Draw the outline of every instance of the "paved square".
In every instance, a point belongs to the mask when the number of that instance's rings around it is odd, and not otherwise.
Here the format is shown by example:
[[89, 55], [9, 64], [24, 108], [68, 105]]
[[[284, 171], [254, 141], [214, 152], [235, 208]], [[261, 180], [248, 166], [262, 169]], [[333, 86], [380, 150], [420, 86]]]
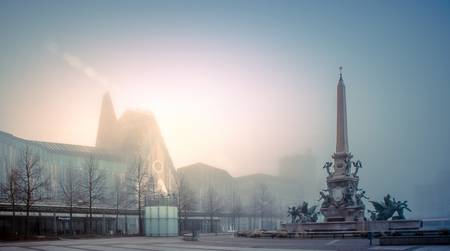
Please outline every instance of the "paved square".
[[341, 251], [378, 250], [435, 251], [450, 250], [450, 246], [369, 246], [369, 241], [365, 239], [268, 239], [238, 238], [228, 235], [221, 235], [219, 236], [200, 236], [199, 241], [184, 241], [176, 237], [163, 238], [149, 237], [134, 237], [73, 240], [69, 239], [54, 241], [5, 242], [0, 243], [0, 251], [140, 251], [178, 251], [183, 250], [192, 251], [196, 250], [205, 251], [266, 251], [287, 250], [310, 251], [314, 250]]

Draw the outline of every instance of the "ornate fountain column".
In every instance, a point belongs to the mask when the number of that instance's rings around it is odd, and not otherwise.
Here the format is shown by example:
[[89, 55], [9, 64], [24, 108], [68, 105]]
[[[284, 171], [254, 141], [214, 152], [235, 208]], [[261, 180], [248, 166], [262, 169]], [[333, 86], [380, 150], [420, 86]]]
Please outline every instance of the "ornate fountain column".
[[[362, 166], [360, 161], [352, 162], [353, 155], [349, 152], [348, 142], [347, 123], [346, 96], [345, 87], [342, 75], [342, 67], [340, 67], [340, 74], [337, 89], [337, 113], [336, 136], [336, 151], [332, 156], [334, 163], [328, 162], [324, 166], [327, 170], [328, 175], [327, 180], [327, 189], [320, 192], [322, 201], [321, 212], [325, 217], [325, 221], [329, 222], [338, 221], [360, 221], [364, 219], [364, 206], [362, 199], [365, 193], [358, 188], [359, 178], [357, 174], [358, 170]], [[355, 167], [354, 171], [352, 173], [352, 167]], [[332, 170], [329, 169], [333, 166]]]

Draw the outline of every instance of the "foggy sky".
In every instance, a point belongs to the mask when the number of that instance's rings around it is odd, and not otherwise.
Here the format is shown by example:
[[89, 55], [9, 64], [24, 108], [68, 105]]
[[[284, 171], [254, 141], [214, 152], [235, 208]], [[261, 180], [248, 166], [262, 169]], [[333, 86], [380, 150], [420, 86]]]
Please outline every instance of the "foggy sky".
[[225, 1], [133, 1], [129, 2], [101, 1], [0, 1], [0, 130], [28, 139], [94, 146], [102, 94], [109, 89], [119, 115], [129, 108], [147, 109], [155, 114], [176, 167], [202, 162], [228, 170], [233, 176], [257, 172], [276, 173], [278, 159], [284, 155], [312, 150], [320, 169], [323, 162], [331, 160], [335, 144], [335, 96], [339, 65], [343, 66], [347, 94], [349, 146], [355, 158], [362, 160], [361, 184], [375, 200], [387, 191], [412, 201], [416, 185], [432, 182], [443, 170], [449, 170], [450, 140], [450, 5], [448, 1]]

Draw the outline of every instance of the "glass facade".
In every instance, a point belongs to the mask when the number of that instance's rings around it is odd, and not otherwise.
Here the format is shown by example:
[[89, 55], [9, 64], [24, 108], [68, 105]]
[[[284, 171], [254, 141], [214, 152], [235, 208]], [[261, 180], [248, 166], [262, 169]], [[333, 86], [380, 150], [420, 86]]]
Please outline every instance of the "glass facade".
[[[82, 175], [85, 164], [88, 158], [92, 156], [99, 168], [105, 177], [105, 191], [109, 191], [108, 187], [112, 186], [115, 176], [123, 177], [128, 167], [127, 162], [119, 156], [113, 155], [109, 153], [100, 151], [94, 147], [52, 143], [25, 140], [0, 131], [0, 182], [5, 183], [7, 178], [6, 175], [11, 167], [20, 167], [21, 156], [27, 146], [33, 156], [39, 158], [39, 164], [43, 171], [42, 175], [49, 178], [49, 187], [42, 191], [45, 191], [46, 204], [60, 203], [62, 196], [61, 185], [67, 182], [67, 173], [69, 169], [73, 170], [75, 175]], [[100, 203], [107, 207], [106, 200]], [[6, 199], [3, 193], [1, 199]]]
[[178, 211], [177, 207], [164, 205], [158, 206], [146, 206], [144, 212], [144, 220], [145, 224], [144, 227], [146, 236], [178, 236]]

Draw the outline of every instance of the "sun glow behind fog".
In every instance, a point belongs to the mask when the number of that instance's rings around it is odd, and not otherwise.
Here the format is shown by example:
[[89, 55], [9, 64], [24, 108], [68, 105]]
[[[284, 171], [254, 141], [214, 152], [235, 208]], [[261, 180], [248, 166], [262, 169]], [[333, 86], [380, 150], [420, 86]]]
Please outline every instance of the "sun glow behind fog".
[[273, 172], [277, 165], [278, 157], [288, 153], [301, 151], [309, 147], [307, 135], [298, 143], [301, 133], [295, 130], [306, 130], [300, 127], [297, 117], [299, 110], [303, 113], [301, 117], [308, 118], [310, 125], [315, 123], [311, 121], [312, 111], [309, 106], [314, 98], [314, 93], [303, 94], [278, 86], [285, 84], [287, 80], [282, 71], [277, 74], [273, 74], [275, 66], [255, 56], [244, 58], [240, 55], [228, 55], [224, 52], [211, 55], [198, 52], [170, 55], [161, 58], [153, 57], [144, 62], [129, 62], [123, 72], [116, 72], [117, 85], [112, 88], [112, 96], [119, 116], [127, 109], [133, 108], [151, 111], [156, 117], [173, 159], [177, 167], [197, 162], [203, 162], [227, 169], [234, 175], [258, 172]]
[[[196, 45], [154, 43], [150, 45], [131, 47], [121, 50], [105, 45], [102, 50], [86, 49], [74, 49], [60, 44], [57, 51], [44, 48], [46, 63], [31, 69], [25, 82], [44, 84], [31, 87], [16, 88], [14, 96], [21, 95], [22, 99], [16, 99], [13, 104], [16, 121], [8, 131], [20, 137], [38, 140], [83, 145], [95, 145], [102, 94], [109, 90], [118, 118], [128, 109], [147, 110], [155, 115], [170, 154], [176, 167], [202, 162], [225, 169], [233, 175], [241, 175], [255, 173], [276, 173], [279, 158], [287, 154], [302, 152], [309, 148], [316, 150], [321, 138], [332, 139], [332, 135], [325, 135], [318, 129], [323, 123], [324, 111], [319, 109], [334, 106], [321, 104], [324, 99], [309, 77], [311, 73], [305, 74], [298, 68], [293, 69], [287, 59], [279, 58], [271, 51], [253, 46], [220, 44], [204, 46]], [[96, 77], [86, 73], [86, 69], [92, 69]], [[66, 60], [65, 54], [70, 54], [73, 60]], [[34, 130], [29, 130], [28, 123], [33, 123]]]

